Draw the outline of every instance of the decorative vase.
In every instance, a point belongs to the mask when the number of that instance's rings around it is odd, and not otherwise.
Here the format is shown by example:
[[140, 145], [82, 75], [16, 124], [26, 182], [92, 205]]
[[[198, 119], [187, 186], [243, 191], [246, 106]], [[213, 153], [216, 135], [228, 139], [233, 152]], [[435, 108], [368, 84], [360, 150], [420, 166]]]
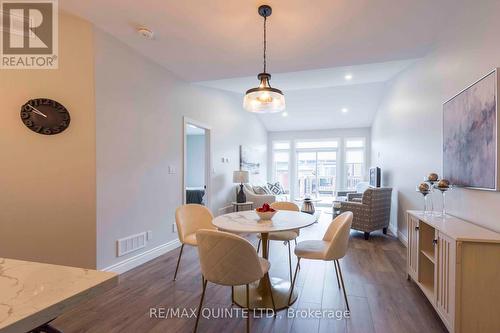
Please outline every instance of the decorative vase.
[[246, 196], [243, 189], [243, 184], [240, 184], [240, 189], [238, 193], [237, 194], [237, 203], [245, 203], [246, 201]]
[[[431, 192], [430, 188], [431, 188], [427, 182], [428, 181], [424, 181], [417, 186], [416, 191], [422, 194], [424, 198], [424, 206], [423, 210], [424, 214], [427, 214], [429, 210], [429, 202], [428, 196]], [[432, 207], [431, 209], [431, 215], [432, 213]], [[432, 202], [431, 200], [431, 204], [432, 206]]]
[[301, 210], [302, 212], [307, 213], [313, 215], [315, 212], [315, 208], [313, 202], [311, 201], [312, 200], [307, 198], [303, 200], [303, 202]]
[[452, 188], [449, 181], [445, 179], [443, 179], [439, 181], [434, 187], [441, 192], [442, 196], [442, 217], [445, 218], [446, 214], [446, 192]]

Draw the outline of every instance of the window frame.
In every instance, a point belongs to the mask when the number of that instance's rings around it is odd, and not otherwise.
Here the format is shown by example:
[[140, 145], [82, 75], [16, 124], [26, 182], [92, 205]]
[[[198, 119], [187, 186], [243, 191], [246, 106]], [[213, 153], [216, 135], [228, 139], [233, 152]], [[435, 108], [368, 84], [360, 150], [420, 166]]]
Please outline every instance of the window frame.
[[[299, 174], [298, 157], [299, 153], [304, 152], [313, 152], [317, 153], [322, 152], [335, 152], [336, 156], [335, 165], [336, 169], [335, 176], [335, 181], [338, 188], [341, 172], [343, 171], [339, 169], [339, 164], [341, 156], [342, 146], [343, 143], [341, 138], [337, 137], [329, 137], [331, 138], [307, 139], [295, 139], [293, 143], [294, 154], [295, 158], [294, 163], [295, 163], [294, 168], [295, 169], [293, 182], [294, 180], [294, 197], [300, 197], [300, 193], [297, 192], [299, 188], [298, 184]], [[324, 148], [298, 148], [297, 144], [301, 142], [336, 142], [336, 147]], [[335, 192], [339, 191], [335, 187]]]
[[[275, 153], [287, 153], [288, 155], [288, 188], [285, 188], [285, 190], [290, 191], [291, 175], [291, 162], [292, 158], [291, 154], [293, 145], [293, 142], [290, 140], [273, 140], [271, 143], [271, 179], [272, 182], [276, 182], [279, 181], [276, 177], [276, 164]], [[275, 149], [274, 146], [277, 143], [287, 143], [289, 147], [288, 149], [284, 148], [279, 148]]]
[[[354, 151], [361, 151], [363, 154], [363, 160], [361, 168], [361, 178], [360, 182], [364, 181], [366, 180], [367, 166], [367, 156], [366, 137], [360, 137], [354, 136], [356, 137], [343, 137], [343, 157], [343, 164], [342, 168], [343, 176], [343, 186], [346, 191], [353, 190], [356, 188], [348, 188], [348, 176], [347, 174], [348, 170], [348, 164], [358, 164], [356, 163], [347, 163], [347, 153]], [[358, 140], [363, 142], [363, 147], [347, 147], [347, 142], [350, 141], [355, 141], [353, 140], [359, 141]]]

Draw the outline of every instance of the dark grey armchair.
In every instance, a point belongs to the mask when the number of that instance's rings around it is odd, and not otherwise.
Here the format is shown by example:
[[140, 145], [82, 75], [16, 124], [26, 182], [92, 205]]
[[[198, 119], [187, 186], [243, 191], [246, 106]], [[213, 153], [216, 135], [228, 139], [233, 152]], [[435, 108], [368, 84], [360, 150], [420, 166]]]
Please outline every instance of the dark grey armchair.
[[341, 202], [340, 214], [347, 211], [353, 212], [353, 216], [352, 229], [363, 231], [365, 239], [368, 240], [370, 232], [381, 229], [386, 235], [390, 220], [391, 198], [392, 188], [368, 188], [363, 194], [360, 202]]

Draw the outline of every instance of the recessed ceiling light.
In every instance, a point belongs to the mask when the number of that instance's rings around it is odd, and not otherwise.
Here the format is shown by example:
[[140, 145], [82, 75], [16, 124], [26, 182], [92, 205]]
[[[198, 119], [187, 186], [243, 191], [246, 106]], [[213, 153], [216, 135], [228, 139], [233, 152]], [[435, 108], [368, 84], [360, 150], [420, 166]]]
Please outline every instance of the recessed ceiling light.
[[284, 117], [287, 117], [288, 115], [288, 113], [286, 111], [282, 113], [283, 118]]
[[153, 31], [145, 27], [139, 27], [137, 30], [138, 33], [143, 37], [149, 40], [153, 39], [154, 35]]
[[347, 108], [342, 108], [342, 110], [340, 110], [344, 113], [346, 113], [350, 110]]
[[351, 80], [353, 76], [351, 75], [353, 74], [347, 74], [344, 76], [345, 80]]

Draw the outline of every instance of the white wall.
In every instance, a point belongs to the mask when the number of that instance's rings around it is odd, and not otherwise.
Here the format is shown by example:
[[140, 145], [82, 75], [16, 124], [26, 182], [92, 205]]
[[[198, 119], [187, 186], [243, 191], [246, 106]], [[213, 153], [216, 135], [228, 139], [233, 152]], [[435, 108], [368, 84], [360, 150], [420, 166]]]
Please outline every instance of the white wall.
[[[96, 219], [95, 192], [95, 114], [94, 91], [93, 42], [92, 26], [86, 21], [71, 15], [59, 13], [59, 70], [0, 70], [0, 95], [2, 118], [0, 122], [0, 256], [5, 257], [89, 268], [95, 268], [96, 261], [95, 224]], [[71, 125], [62, 133], [49, 136], [37, 134], [25, 127], [20, 118], [20, 107], [29, 100], [41, 97], [51, 98], [61, 103], [70, 111]]]
[[[371, 132], [370, 128], [353, 128], [351, 129], [335, 129], [327, 130], [305, 131], [291, 131], [269, 132], [268, 135], [268, 174], [270, 179], [272, 176], [272, 145], [273, 141], [288, 141], [292, 142], [295, 140], [306, 139], [340, 139], [341, 143], [345, 138], [365, 138], [366, 154], [366, 170], [372, 165], [370, 160], [371, 156]], [[292, 144], [292, 148], [290, 160], [290, 174], [292, 179], [290, 179], [290, 192], [294, 194], [294, 175], [296, 174], [295, 157], [295, 152]], [[343, 165], [343, 148], [341, 146], [338, 152], [337, 161], [338, 165]], [[339, 172], [337, 172], [339, 179], [339, 185], [337, 189], [339, 190], [343, 189], [343, 179]]]
[[202, 187], [207, 184], [205, 184], [205, 148], [206, 150], [205, 141], [205, 135], [186, 135], [186, 173], [187, 171], [186, 180], [186, 187]]
[[[165, 69], [137, 54], [130, 48], [103, 32], [95, 29], [95, 57], [97, 137], [97, 267], [103, 268], [138, 254], [137, 252], [116, 259], [116, 239], [147, 230], [153, 230], [153, 238], [148, 244], [146, 251], [178, 238], [172, 231], [175, 209], [182, 203], [183, 116], [211, 126], [213, 156], [212, 193], [212, 209], [216, 214], [218, 209], [234, 199], [235, 192], [231, 173], [239, 168], [239, 144], [248, 144], [262, 146], [264, 152], [261, 160], [266, 163], [267, 132], [257, 118], [243, 110], [241, 96], [188, 84], [178, 79]], [[168, 166], [174, 166], [176, 174], [168, 174]], [[229, 158], [229, 163], [222, 163], [222, 157]]]
[[[415, 187], [428, 172], [436, 171], [441, 174], [442, 168], [442, 103], [495, 67], [500, 67], [500, 45], [499, 41], [500, 21], [497, 16], [500, 11], [500, 1], [486, 1], [476, 2], [470, 1], [462, 3], [458, 16], [450, 15], [443, 29], [440, 41], [433, 52], [402, 73], [392, 82], [375, 118], [372, 130], [372, 163], [382, 166], [384, 185], [396, 188], [399, 193], [399, 200], [395, 202], [393, 208], [399, 207], [397, 216], [391, 222], [394, 228], [397, 223], [400, 233], [406, 235], [406, 224], [403, 213], [408, 209], [422, 209], [422, 197], [415, 191]], [[449, 213], [500, 232], [500, 194], [475, 190], [457, 189], [448, 193], [447, 200]], [[440, 198], [436, 193], [435, 206], [440, 209]]]

